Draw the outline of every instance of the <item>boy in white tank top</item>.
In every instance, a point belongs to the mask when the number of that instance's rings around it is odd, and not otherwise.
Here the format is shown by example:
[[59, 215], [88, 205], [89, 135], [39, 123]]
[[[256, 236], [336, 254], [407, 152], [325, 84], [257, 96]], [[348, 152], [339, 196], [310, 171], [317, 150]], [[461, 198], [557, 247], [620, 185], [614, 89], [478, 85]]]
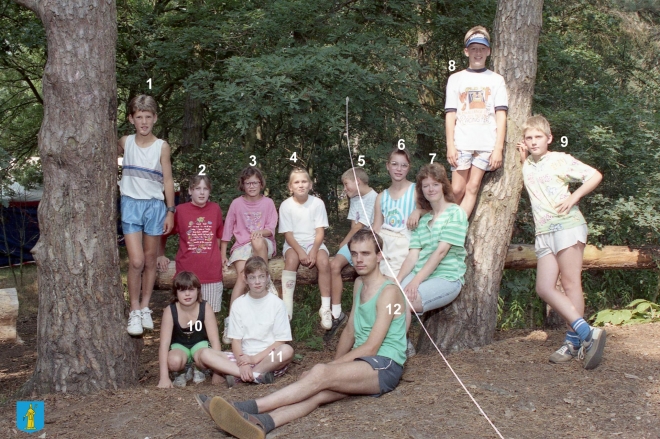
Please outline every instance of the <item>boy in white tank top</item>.
[[122, 178], [120, 182], [122, 226], [129, 258], [129, 265], [127, 279], [131, 310], [129, 317], [127, 330], [130, 335], [137, 336], [142, 334], [144, 329], [153, 330], [153, 324], [149, 302], [156, 276], [156, 265], [161, 235], [169, 233], [173, 226], [174, 208], [174, 189], [170, 158], [170, 148], [167, 142], [157, 138], [152, 131], [157, 118], [157, 105], [152, 96], [141, 95], [132, 99], [128, 105], [129, 121], [135, 128], [136, 134], [122, 137], [118, 142], [118, 155], [123, 155]]

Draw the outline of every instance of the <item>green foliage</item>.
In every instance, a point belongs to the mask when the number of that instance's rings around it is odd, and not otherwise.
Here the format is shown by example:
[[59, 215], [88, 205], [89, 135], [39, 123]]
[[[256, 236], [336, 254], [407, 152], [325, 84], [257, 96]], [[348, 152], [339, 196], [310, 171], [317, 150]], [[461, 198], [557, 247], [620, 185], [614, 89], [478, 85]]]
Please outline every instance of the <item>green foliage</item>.
[[643, 299], [636, 299], [623, 309], [606, 309], [597, 313], [590, 318], [593, 322], [593, 326], [604, 326], [605, 324], [620, 325], [643, 323], [660, 320], [660, 305]]

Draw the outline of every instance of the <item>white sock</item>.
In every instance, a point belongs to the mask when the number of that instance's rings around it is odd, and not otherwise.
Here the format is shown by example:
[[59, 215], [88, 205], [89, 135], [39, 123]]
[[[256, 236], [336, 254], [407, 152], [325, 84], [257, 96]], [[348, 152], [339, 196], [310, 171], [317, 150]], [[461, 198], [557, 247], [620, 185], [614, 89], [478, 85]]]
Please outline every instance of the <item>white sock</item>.
[[297, 275], [297, 271], [282, 270], [282, 300], [284, 301], [289, 319], [290, 320], [292, 319], [293, 307], [293, 298]]
[[321, 300], [321, 307], [324, 308], [330, 309], [331, 305], [331, 297], [323, 297], [322, 295]]
[[332, 304], [332, 312], [333, 318], [337, 319], [341, 315], [342, 309], [341, 304]]

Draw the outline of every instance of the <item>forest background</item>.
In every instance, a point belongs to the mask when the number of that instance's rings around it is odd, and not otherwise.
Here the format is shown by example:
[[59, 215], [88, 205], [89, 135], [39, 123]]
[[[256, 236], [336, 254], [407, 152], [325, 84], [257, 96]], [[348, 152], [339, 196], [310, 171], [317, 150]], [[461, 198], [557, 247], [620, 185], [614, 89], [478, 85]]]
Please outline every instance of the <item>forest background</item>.
[[[380, 191], [390, 183], [384, 164], [386, 153], [402, 139], [415, 159], [409, 178], [436, 153], [435, 160], [445, 165], [444, 107], [445, 85], [449, 75], [468, 66], [461, 49], [464, 33], [478, 23], [492, 29], [496, 0], [458, 1], [348, 1], [118, 0], [117, 82], [119, 97], [119, 135], [132, 133], [124, 104], [140, 93], [154, 94], [161, 108], [155, 134], [172, 144], [174, 175], [184, 191], [187, 177], [200, 171], [201, 164], [214, 183], [212, 197], [225, 211], [238, 193], [236, 181], [239, 170], [254, 161], [267, 173], [267, 193], [278, 204], [289, 195], [285, 186], [291, 166], [306, 166], [315, 181], [315, 192], [325, 201], [332, 225], [346, 220], [339, 215], [340, 175], [351, 166], [344, 134], [345, 98], [350, 97], [350, 130], [353, 161], [362, 156], [373, 187]], [[597, 245], [660, 245], [660, 8], [654, 0], [547, 0], [544, 5], [533, 112], [547, 116], [553, 129], [555, 150], [569, 153], [600, 170], [606, 178], [599, 188], [579, 204], [590, 225], [589, 243]], [[37, 154], [37, 135], [42, 119], [41, 79], [47, 56], [43, 26], [33, 14], [8, 0], [0, 0], [0, 176], [3, 188], [15, 181], [29, 185], [39, 184], [39, 165], [27, 160]], [[622, 306], [639, 297], [657, 302], [659, 292], [658, 271], [585, 271], [583, 275], [588, 310]], [[500, 289], [499, 327], [536, 327], [543, 323], [544, 305], [534, 294], [535, 270], [506, 270]], [[528, 200], [524, 190], [511, 243], [532, 243], [534, 227]]]

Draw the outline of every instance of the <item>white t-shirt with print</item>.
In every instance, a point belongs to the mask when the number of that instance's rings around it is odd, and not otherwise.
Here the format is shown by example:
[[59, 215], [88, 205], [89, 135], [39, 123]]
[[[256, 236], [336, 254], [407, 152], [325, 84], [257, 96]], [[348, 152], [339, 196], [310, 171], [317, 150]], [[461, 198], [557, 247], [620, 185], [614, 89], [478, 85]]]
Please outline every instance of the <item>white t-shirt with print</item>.
[[[375, 202], [378, 194], [373, 188], [369, 193], [362, 195], [362, 203], [360, 200], [360, 196], [355, 196], [350, 199], [350, 205], [347, 219], [354, 221], [359, 222], [368, 227], [373, 223]], [[362, 204], [364, 204], [364, 210], [362, 205]]]
[[494, 150], [497, 134], [497, 128], [495, 116], [496, 110], [508, 110], [508, 100], [505, 82], [502, 76], [487, 69], [479, 70], [467, 69], [450, 75], [446, 90], [445, 112], [457, 112], [457, 118], [454, 133], [454, 143], [457, 150], [468, 151], [490, 151]]

